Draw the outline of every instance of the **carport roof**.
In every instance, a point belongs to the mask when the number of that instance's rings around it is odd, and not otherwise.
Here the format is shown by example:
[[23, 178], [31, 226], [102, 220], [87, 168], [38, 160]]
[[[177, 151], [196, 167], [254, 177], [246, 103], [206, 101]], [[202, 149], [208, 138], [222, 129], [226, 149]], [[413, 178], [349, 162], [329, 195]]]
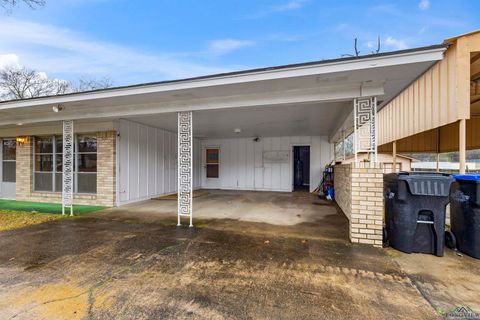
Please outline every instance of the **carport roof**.
[[[264, 136], [274, 134], [282, 128], [282, 133], [290, 132], [294, 135], [306, 134], [311, 135], [331, 135], [337, 125], [344, 122], [350, 112], [353, 99], [368, 96], [377, 96], [380, 101], [388, 101], [437, 61], [441, 60], [448, 45], [441, 44], [419, 48], [354, 57], [309, 62], [240, 71], [183, 79], [148, 83], [54, 96], [0, 102], [0, 128], [9, 130], [21, 125], [55, 125], [65, 119], [88, 123], [129, 119], [168, 130], [175, 130], [176, 120], [171, 116], [180, 111], [195, 111], [197, 134], [210, 133], [209, 127], [219, 126], [211, 121], [215, 118], [219, 118], [221, 109], [225, 111], [222, 124], [225, 128], [222, 133], [230, 132], [233, 128], [252, 128], [241, 134], [258, 134]], [[60, 113], [52, 113], [52, 106], [61, 104], [64, 108]], [[233, 119], [232, 109], [237, 109], [238, 116]], [[258, 115], [257, 123], [248, 120]], [[203, 118], [205, 123], [202, 129]]]
[[78, 92], [66, 93], [67, 94], [53, 95], [21, 99], [16, 99], [4, 101], [0, 101], [0, 106], [22, 101], [36, 101], [50, 98], [72, 96], [95, 93], [113, 91], [124, 89], [147, 87], [184, 82], [192, 82], [198, 80], [202, 80], [219, 78], [259, 73], [263, 72], [280, 70], [321, 65], [348, 62], [352, 61], [365, 60], [373, 58], [383, 57], [413, 53], [438, 49], [445, 49], [448, 47], [448, 43], [439, 44], [414, 48], [359, 56], [351, 56], [298, 63], [249, 69], [215, 74], [206, 75], [194, 77], [178, 79], [159, 81], [150, 82], [121, 86]]

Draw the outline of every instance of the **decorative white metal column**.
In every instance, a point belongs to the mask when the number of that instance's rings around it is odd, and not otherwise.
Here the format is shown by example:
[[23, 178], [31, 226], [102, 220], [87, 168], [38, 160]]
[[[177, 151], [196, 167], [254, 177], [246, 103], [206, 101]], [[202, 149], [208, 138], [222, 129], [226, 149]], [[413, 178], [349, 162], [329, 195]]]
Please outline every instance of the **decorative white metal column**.
[[374, 162], [378, 162], [377, 149], [377, 102], [376, 97], [369, 97], [365, 98], [358, 98], [354, 100], [354, 146], [355, 162], [358, 162], [358, 153], [364, 152], [374, 155]]
[[66, 214], [65, 213], [65, 208], [69, 208], [70, 212], [70, 216], [73, 216], [73, 182], [74, 160], [74, 126], [73, 121], [69, 120], [63, 122], [63, 152], [62, 161], [63, 159], [62, 168], [63, 166], [62, 175], [62, 215]]
[[178, 224], [176, 225], [181, 226], [181, 216], [188, 216], [190, 220], [189, 226], [193, 228], [192, 217], [192, 201], [193, 179], [193, 133], [192, 112], [179, 112], [178, 115]]

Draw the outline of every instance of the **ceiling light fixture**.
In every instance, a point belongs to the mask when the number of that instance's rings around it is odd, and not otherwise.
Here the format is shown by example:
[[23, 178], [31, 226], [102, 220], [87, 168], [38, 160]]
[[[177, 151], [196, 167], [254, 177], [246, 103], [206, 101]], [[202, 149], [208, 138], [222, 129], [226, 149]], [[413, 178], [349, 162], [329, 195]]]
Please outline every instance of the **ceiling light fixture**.
[[234, 133], [238, 134], [242, 132], [241, 128], [235, 128], [234, 131]]

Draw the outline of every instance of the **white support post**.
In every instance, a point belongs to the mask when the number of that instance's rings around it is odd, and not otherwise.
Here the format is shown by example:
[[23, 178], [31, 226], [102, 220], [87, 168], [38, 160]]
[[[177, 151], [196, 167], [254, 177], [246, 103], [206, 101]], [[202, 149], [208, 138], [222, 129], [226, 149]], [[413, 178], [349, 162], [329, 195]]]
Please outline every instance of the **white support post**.
[[69, 216], [73, 216], [73, 175], [74, 167], [73, 169], [74, 161], [74, 125], [72, 120], [63, 121], [63, 138], [62, 173], [62, 215], [65, 215], [65, 208], [69, 208], [70, 212]]
[[440, 172], [440, 155], [438, 152], [436, 155], [436, 172]]
[[358, 153], [364, 152], [369, 154], [373, 154], [375, 163], [378, 162], [377, 141], [377, 102], [376, 97], [368, 97], [366, 98], [358, 98], [354, 100], [354, 148], [355, 162], [358, 162]]
[[192, 203], [193, 181], [193, 133], [192, 112], [179, 112], [178, 115], [178, 171], [178, 217], [177, 216], [178, 221], [177, 225], [181, 226], [181, 216], [188, 216], [190, 220], [189, 226], [193, 228], [192, 217]]
[[460, 119], [459, 122], [459, 173], [461, 174], [465, 174], [466, 172], [466, 120], [464, 119]]

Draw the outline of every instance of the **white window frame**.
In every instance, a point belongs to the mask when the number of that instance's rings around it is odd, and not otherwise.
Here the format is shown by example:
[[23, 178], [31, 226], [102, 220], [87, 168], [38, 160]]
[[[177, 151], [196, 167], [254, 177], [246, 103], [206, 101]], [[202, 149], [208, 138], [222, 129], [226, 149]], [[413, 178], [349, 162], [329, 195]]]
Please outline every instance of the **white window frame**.
[[[61, 172], [56, 172], [57, 159], [57, 155], [62, 155], [63, 150], [57, 151], [57, 141], [58, 139], [62, 140], [59, 135], [50, 135], [44, 136], [33, 137], [32, 155], [33, 161], [32, 167], [33, 171], [33, 191], [36, 192], [61, 193], [63, 191], [56, 191], [56, 174]], [[36, 155], [52, 155], [52, 170], [50, 173], [52, 173], [52, 190], [35, 190], [35, 174], [44, 172], [45, 173], [49, 173], [48, 171], [36, 171], [35, 166]], [[98, 150], [95, 152], [78, 152], [78, 136], [89, 135], [93, 136], [95, 135], [86, 133], [84, 134], [75, 134], [75, 146], [74, 151], [75, 164], [74, 173], [74, 194], [81, 194], [92, 195], [97, 194], [97, 191], [93, 192], [77, 192], [78, 188], [78, 174], [95, 174], [98, 180], [98, 161], [97, 164], [97, 172], [78, 172], [78, 166], [79, 162], [78, 160], [78, 156], [84, 154], [94, 154], [98, 156]], [[52, 143], [52, 153], [36, 153], [36, 142], [38, 137], [45, 138], [50, 138]]]
[[15, 160], [4, 160], [4, 155], [3, 142], [9, 140], [13, 140], [16, 144], [16, 139], [14, 138], [2, 138], [0, 141], [1, 145], [0, 146], [0, 156], [1, 156], [0, 160], [1, 164], [0, 173], [0, 183], [16, 183], [16, 173], [15, 176], [15, 180], [14, 182], [8, 181], [3, 181], [4, 177], [3, 167], [3, 163], [6, 162], [15, 163], [15, 169], [16, 167], [16, 158], [15, 156]]

